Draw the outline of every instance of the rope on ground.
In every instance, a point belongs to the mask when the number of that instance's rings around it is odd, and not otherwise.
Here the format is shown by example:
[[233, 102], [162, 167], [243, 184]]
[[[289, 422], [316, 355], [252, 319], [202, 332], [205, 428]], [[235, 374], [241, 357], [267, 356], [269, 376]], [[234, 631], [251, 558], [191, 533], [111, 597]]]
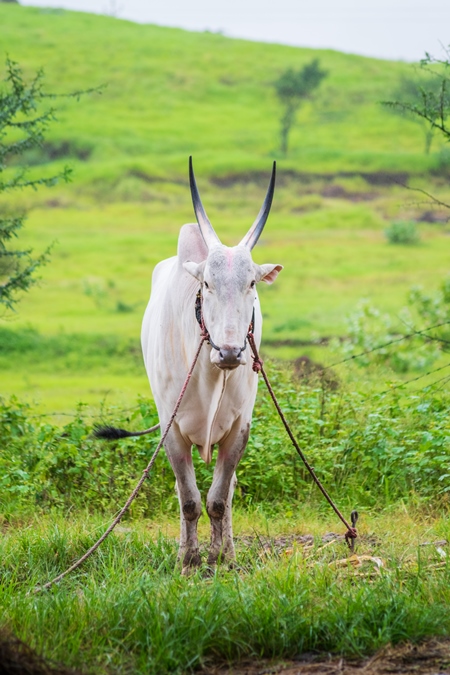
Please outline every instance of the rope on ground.
[[47, 589], [60, 581], [67, 575], [82, 565], [99, 547], [120, 521], [138, 494], [141, 488], [153, 466], [159, 452], [168, 434], [177, 413], [191, 377], [202, 347], [207, 338], [207, 336], [203, 331], [197, 351], [178, 398], [171, 416], [162, 435], [157, 447], [154, 452], [139, 481], [127, 501], [111, 524], [102, 535], [88, 551], [78, 560], [65, 571], [50, 581], [41, 586], [36, 587], [33, 592], [37, 593]]
[[253, 370], [257, 373], [261, 372], [268, 390], [282, 422], [288, 434], [293, 445], [314, 481], [334, 511], [341, 521], [347, 528], [345, 535], [345, 539], [352, 552], [354, 548], [354, 541], [357, 537], [356, 524], [358, 517], [357, 511], [352, 511], [351, 518], [352, 525], [349, 524], [337, 507], [315, 474], [314, 469], [309, 463], [299, 446], [282, 411], [268, 378], [264, 368], [263, 363], [259, 355], [254, 338], [253, 333], [249, 332], [247, 337], [253, 353]]

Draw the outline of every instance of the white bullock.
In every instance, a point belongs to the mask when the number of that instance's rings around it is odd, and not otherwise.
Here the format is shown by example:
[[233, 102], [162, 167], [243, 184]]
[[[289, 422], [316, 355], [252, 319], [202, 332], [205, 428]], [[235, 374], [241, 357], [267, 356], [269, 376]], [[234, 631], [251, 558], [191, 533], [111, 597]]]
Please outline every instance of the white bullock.
[[[262, 318], [256, 287], [258, 282], [273, 283], [283, 266], [274, 264], [257, 265], [252, 261], [251, 252], [263, 229], [270, 211], [275, 183], [275, 162], [266, 198], [257, 218], [247, 234], [235, 248], [222, 245], [206, 215], [198, 192], [190, 157], [189, 170], [191, 191], [197, 223], [184, 225], [180, 231], [177, 255], [159, 263], [153, 273], [151, 297], [144, 316], [141, 337], [145, 364], [158, 412], [161, 429], [165, 428], [171, 416], [200, 341], [201, 331], [196, 315], [196, 296], [201, 289], [203, 322], [209, 334], [209, 344], [203, 347], [179, 410], [167, 436], [164, 446], [176, 478], [176, 488], [180, 504], [181, 526], [179, 557], [185, 574], [201, 564], [197, 533], [197, 523], [201, 513], [201, 496], [197, 487], [192, 457], [193, 446], [197, 447], [202, 458], [209, 464], [216, 444], [218, 449], [212, 484], [207, 496], [206, 507], [211, 524], [211, 537], [208, 564], [212, 566], [220, 559], [231, 561], [235, 558], [232, 529], [232, 500], [236, 482], [235, 471], [246, 447], [257, 389], [257, 375], [252, 368], [252, 360], [246, 338], [253, 317], [255, 343], [259, 347], [261, 339]], [[142, 434], [107, 427], [97, 431], [99, 437], [112, 438]]]

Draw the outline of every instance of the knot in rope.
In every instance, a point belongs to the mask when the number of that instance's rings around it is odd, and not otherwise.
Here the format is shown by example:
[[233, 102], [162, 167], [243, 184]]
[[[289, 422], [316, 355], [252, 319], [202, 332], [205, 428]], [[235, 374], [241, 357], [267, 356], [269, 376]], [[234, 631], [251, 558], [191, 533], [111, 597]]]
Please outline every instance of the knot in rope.
[[351, 519], [352, 527], [349, 527], [345, 535], [345, 539], [348, 546], [353, 552], [354, 546], [354, 541], [357, 537], [356, 525], [358, 518], [358, 512], [354, 510], [351, 514]]
[[253, 360], [252, 370], [256, 373], [262, 372], [261, 371], [263, 367], [263, 362], [260, 357], [256, 357], [252, 356]]
[[345, 540], [350, 549], [353, 550], [354, 546], [354, 540], [358, 537], [356, 528], [352, 527], [350, 528], [349, 528], [345, 534]]

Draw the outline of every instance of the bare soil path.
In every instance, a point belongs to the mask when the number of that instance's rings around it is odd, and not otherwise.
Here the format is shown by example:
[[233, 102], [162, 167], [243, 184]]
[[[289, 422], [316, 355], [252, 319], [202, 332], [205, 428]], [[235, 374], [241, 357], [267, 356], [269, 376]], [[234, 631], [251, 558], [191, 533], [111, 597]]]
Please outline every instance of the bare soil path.
[[416, 646], [409, 643], [393, 647], [387, 647], [381, 650], [371, 657], [363, 660], [349, 660], [338, 657], [326, 657], [322, 655], [308, 654], [302, 655], [298, 660], [281, 663], [276, 665], [262, 662], [258, 663], [252, 662], [244, 663], [234, 667], [214, 668], [203, 670], [201, 675], [333, 675], [443, 675], [450, 675], [450, 639], [432, 639]]

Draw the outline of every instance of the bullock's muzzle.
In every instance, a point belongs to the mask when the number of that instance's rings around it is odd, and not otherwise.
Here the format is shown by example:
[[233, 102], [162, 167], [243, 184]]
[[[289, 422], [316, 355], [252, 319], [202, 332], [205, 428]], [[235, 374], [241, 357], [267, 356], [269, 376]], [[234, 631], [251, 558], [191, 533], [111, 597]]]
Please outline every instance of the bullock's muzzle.
[[211, 362], [221, 369], [228, 370], [234, 369], [241, 365], [245, 365], [247, 362], [245, 355], [245, 350], [247, 345], [247, 341], [246, 339], [243, 347], [227, 345], [218, 348], [211, 339], [209, 342], [213, 348], [211, 355]]
[[232, 347], [228, 348], [224, 347], [219, 350], [219, 361], [218, 366], [223, 369], [233, 369], [241, 365], [242, 361], [243, 348], [237, 347]]

